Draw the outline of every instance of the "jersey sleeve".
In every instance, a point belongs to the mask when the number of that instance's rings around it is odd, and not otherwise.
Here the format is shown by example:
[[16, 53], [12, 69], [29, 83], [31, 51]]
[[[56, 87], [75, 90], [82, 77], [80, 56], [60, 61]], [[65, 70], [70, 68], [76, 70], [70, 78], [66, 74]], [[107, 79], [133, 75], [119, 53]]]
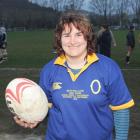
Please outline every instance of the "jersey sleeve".
[[115, 63], [114, 62], [112, 66], [111, 64], [111, 67], [109, 71], [109, 82], [108, 95], [111, 109], [114, 110], [119, 110], [129, 108], [134, 105], [134, 102], [132, 98], [125, 82], [121, 71], [117, 64]]
[[50, 67], [49, 66], [45, 66], [41, 71], [40, 73], [40, 77], [39, 84], [41, 88], [42, 88], [46, 95], [48, 99], [48, 102], [51, 103], [52, 103], [51, 88], [51, 82], [50, 71]]

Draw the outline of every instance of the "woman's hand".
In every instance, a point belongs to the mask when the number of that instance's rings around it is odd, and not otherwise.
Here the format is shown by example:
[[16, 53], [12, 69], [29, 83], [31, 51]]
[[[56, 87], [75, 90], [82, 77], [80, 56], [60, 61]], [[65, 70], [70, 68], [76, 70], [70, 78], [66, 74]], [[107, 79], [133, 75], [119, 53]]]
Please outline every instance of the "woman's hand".
[[[26, 122], [22, 119], [17, 116], [14, 116], [14, 119], [17, 124], [25, 128], [31, 128], [31, 129], [36, 127], [37, 126], [39, 122], [31, 123]], [[48, 103], [48, 107], [49, 109], [52, 108], [52, 103]]]
[[37, 126], [39, 122], [31, 123], [26, 122], [18, 117], [19, 116], [14, 116], [14, 119], [17, 124], [25, 128], [31, 128], [31, 129], [36, 127]]

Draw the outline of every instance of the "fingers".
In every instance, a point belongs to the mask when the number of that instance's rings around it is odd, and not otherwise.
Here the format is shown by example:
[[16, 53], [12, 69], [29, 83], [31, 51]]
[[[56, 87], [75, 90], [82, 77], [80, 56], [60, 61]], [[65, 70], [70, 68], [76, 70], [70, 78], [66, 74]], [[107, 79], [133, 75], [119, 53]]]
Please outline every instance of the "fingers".
[[36, 127], [38, 125], [37, 121], [36, 123], [30, 123], [30, 126], [29, 126], [31, 129]]
[[39, 122], [31, 123], [26, 122], [22, 119], [17, 116], [14, 116], [14, 119], [17, 124], [25, 128], [31, 128], [31, 129], [37, 126]]
[[23, 127], [27, 127], [27, 125], [23, 122], [25, 121], [23, 121], [19, 118], [16, 116], [14, 116], [14, 119], [17, 124]]

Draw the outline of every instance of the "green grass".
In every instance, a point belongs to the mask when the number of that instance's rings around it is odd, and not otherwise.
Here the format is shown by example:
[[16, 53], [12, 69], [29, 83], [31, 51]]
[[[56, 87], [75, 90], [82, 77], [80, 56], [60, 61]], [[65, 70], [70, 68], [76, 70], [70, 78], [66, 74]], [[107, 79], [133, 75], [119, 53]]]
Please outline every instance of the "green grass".
[[8, 61], [2, 64], [1, 63], [1, 67], [26, 67], [30, 68], [35, 67], [40, 67], [45, 63], [47, 62], [53, 57], [51, 53], [52, 47], [52, 40], [53, 32], [48, 30], [49, 31], [36, 31], [18, 32], [9, 32], [8, 35]]
[[[0, 64], [0, 67], [14, 67], [35, 68], [39, 68], [53, 58], [54, 55], [52, 54], [53, 40], [53, 31], [51, 30], [47, 30], [49, 31], [36, 31], [16, 32], [9, 32], [8, 35], [8, 61], [2, 64]], [[112, 58], [122, 67], [120, 68], [125, 68], [124, 61], [126, 53], [126, 47], [125, 42], [126, 42], [125, 38], [127, 31], [122, 30], [122, 31], [119, 30], [114, 32], [115, 38], [116, 38], [117, 46], [112, 48]], [[140, 44], [137, 43], [138, 35], [139, 33], [140, 35], [140, 31], [136, 31], [135, 33], [136, 37], [136, 46], [132, 56], [132, 62], [130, 66], [127, 68], [135, 68], [140, 67], [140, 55], [139, 57], [140, 49]]]

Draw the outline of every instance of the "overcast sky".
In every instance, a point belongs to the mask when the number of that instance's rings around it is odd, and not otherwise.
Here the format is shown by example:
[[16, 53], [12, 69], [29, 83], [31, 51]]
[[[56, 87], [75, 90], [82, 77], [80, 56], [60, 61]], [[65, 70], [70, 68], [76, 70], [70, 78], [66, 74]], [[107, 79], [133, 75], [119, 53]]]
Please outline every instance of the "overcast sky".
[[[89, 0], [85, 0], [84, 4], [83, 5], [82, 9], [89, 10], [88, 4]], [[38, 1], [38, 3], [43, 3], [43, 0], [28, 0], [34, 2]]]

